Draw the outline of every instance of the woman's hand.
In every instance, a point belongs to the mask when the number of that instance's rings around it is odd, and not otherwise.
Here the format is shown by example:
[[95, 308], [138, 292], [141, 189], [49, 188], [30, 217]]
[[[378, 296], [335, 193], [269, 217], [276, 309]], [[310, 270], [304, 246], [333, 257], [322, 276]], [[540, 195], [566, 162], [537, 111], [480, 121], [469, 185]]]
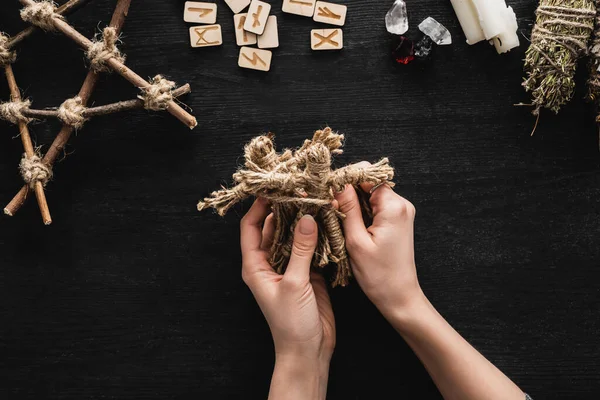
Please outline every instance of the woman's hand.
[[325, 397], [329, 364], [335, 345], [335, 323], [330, 301], [323, 276], [311, 272], [311, 263], [317, 242], [317, 225], [311, 216], [304, 216], [296, 226], [291, 257], [284, 275], [278, 275], [268, 263], [268, 251], [273, 240], [274, 224], [267, 201], [258, 198], [241, 222], [242, 277], [251, 290], [270, 327], [275, 347], [276, 357], [276, 364], [271, 387], [270, 397], [280, 399], [303, 398], [317, 399]]
[[409, 201], [396, 194], [390, 187], [383, 185], [374, 189], [369, 185], [363, 185], [361, 189], [368, 193], [372, 191], [370, 202], [373, 213], [373, 223], [368, 228], [364, 223], [356, 191], [352, 186], [347, 186], [344, 191], [336, 196], [339, 208], [346, 216], [343, 225], [347, 248], [355, 277], [366, 294], [420, 358], [445, 399], [450, 400], [492, 399], [521, 400], [526, 396], [516, 385], [460, 336], [435, 309], [423, 294], [417, 278], [414, 256], [413, 236], [415, 208]]
[[[387, 318], [394, 311], [406, 309], [424, 298], [417, 278], [414, 255], [414, 230], [415, 207], [407, 200], [398, 195], [387, 185], [378, 186], [369, 197], [373, 213], [373, 222], [371, 226], [366, 227], [362, 216], [360, 204], [355, 189], [349, 185], [336, 196], [340, 211], [346, 215], [343, 224], [344, 233], [354, 275], [364, 292]], [[368, 193], [373, 189], [373, 185], [363, 184], [360, 188]], [[365, 162], [356, 165], [362, 166]]]

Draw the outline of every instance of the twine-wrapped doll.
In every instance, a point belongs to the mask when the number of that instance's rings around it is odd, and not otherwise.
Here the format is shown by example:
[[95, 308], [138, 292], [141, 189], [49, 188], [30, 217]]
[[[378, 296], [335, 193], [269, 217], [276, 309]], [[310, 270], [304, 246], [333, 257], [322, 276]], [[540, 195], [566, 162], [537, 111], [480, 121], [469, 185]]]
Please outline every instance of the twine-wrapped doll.
[[[346, 184], [357, 186], [365, 182], [375, 185], [387, 184], [393, 186], [394, 171], [386, 157], [371, 166], [362, 168], [351, 165], [338, 169], [332, 169], [332, 155], [342, 154], [343, 135], [334, 133], [329, 127], [315, 132], [312, 140], [306, 140], [300, 148], [294, 151], [287, 149], [280, 153], [276, 152], [272, 135], [265, 135], [254, 138], [244, 149], [245, 165], [232, 176], [236, 184], [233, 188], [216, 191], [198, 204], [198, 209], [202, 210], [212, 207], [222, 216], [235, 204], [251, 196], [266, 198], [270, 201], [276, 227], [269, 262], [278, 273], [284, 272], [290, 258], [293, 241], [293, 234], [296, 224], [303, 215], [309, 214], [314, 217], [319, 229], [319, 237], [316, 251], [312, 263], [314, 268], [323, 268], [333, 262], [336, 266], [335, 276], [332, 283], [333, 287], [347, 285], [351, 276], [351, 272], [341, 224], [344, 215], [333, 207], [334, 193], [342, 191]], [[363, 212], [369, 216], [370, 210], [367, 201], [362, 201]]]

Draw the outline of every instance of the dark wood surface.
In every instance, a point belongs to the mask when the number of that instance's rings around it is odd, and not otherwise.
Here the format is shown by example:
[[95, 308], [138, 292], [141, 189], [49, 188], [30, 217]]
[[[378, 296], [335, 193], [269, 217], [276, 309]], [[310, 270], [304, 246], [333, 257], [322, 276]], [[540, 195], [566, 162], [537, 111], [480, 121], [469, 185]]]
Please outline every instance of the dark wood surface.
[[[129, 66], [145, 77], [162, 73], [181, 83], [190, 82], [194, 92], [185, 99], [201, 125], [191, 132], [171, 116], [140, 111], [94, 119], [71, 142], [68, 157], [55, 167], [55, 180], [46, 188], [54, 225], [43, 227], [35, 202], [30, 201], [16, 217], [0, 219], [0, 399], [265, 399], [274, 358], [269, 330], [250, 293], [241, 281], [238, 223], [249, 203], [236, 208], [225, 219], [195, 210], [197, 200], [229, 180], [240, 160], [244, 143], [263, 131], [275, 131], [280, 146], [297, 146], [316, 129], [327, 124], [347, 134], [346, 153], [336, 161], [340, 164], [389, 156], [397, 170], [398, 191], [417, 205], [416, 248], [421, 285], [442, 314], [473, 344], [536, 399], [597, 399], [600, 392], [599, 308], [600, 246], [600, 160], [592, 108], [582, 101], [585, 76], [580, 74], [576, 98], [558, 117], [544, 112], [536, 136], [529, 136], [534, 120], [528, 109], [512, 105], [529, 99], [521, 88], [524, 47], [501, 57], [488, 45], [467, 46], [449, 1], [425, 0], [409, 2], [412, 36], [419, 21], [431, 15], [451, 29], [454, 45], [437, 48], [431, 63], [398, 68], [390, 62], [383, 18], [392, 1], [349, 0], [343, 52], [311, 52], [308, 32], [319, 25], [310, 19], [282, 14], [280, 1], [271, 2], [279, 21], [281, 47], [274, 51], [272, 70], [267, 74], [238, 69], [231, 10], [218, 0], [224, 46], [207, 49], [189, 49], [188, 25], [182, 21], [183, 1], [134, 1], [123, 35]], [[338, 344], [331, 367], [329, 399], [440, 398], [439, 393], [411, 351], [355, 285], [331, 291], [338, 327]], [[15, 72], [23, 92], [38, 108], [54, 106], [77, 92], [85, 75], [83, 53], [61, 35], [37, 34], [20, 47]], [[5, 205], [22, 184], [16, 170], [23, 149], [13, 126], [0, 122], [0, 202]], [[115, 0], [96, 0], [69, 19], [88, 37], [109, 20]], [[105, 76], [93, 99], [96, 105], [135, 97], [137, 91], [117, 76]], [[0, 29], [13, 34], [20, 30], [17, 1], [2, 2]], [[529, 36], [535, 5], [534, 0], [512, 0], [523, 35]], [[58, 130], [58, 123], [33, 124], [32, 133], [38, 145], [48, 145]], [[0, 98], [5, 101], [9, 95], [1, 78]]]

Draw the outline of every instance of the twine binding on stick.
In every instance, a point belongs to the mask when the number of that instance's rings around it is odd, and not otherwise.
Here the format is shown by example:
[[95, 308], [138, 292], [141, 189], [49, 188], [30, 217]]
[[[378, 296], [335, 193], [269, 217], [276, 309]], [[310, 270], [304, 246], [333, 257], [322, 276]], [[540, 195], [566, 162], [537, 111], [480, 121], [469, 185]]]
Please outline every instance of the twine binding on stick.
[[[322, 268], [331, 262], [337, 265], [333, 286], [346, 286], [351, 276], [351, 270], [345, 246], [345, 240], [340, 222], [345, 216], [333, 207], [334, 193], [342, 191], [348, 184], [358, 187], [361, 183], [370, 183], [374, 185], [387, 184], [393, 187], [394, 171], [386, 157], [369, 167], [361, 168], [351, 165], [332, 171], [332, 156], [342, 153], [343, 135], [334, 133], [329, 127], [315, 132], [312, 140], [306, 140], [300, 148], [294, 151], [286, 150], [280, 153], [276, 152], [272, 134], [259, 136], [244, 147], [245, 165], [232, 176], [237, 185], [229, 189], [224, 188], [213, 193], [198, 204], [199, 211], [212, 207], [222, 216], [235, 204], [250, 196], [263, 197], [271, 201], [275, 227], [274, 239], [270, 252], [270, 263], [278, 273], [284, 273], [292, 250], [294, 229], [301, 217], [306, 214], [314, 216], [319, 228], [319, 238], [312, 266]], [[369, 215], [368, 202], [362, 202], [363, 211]]]
[[575, 87], [574, 78], [578, 60], [587, 53], [588, 43], [594, 24], [596, 9], [592, 0], [541, 0], [536, 13], [536, 23], [531, 36], [531, 44], [526, 54], [525, 69], [527, 76], [523, 84], [526, 90], [532, 92], [534, 109], [533, 114], [538, 116], [541, 108], [547, 108], [557, 113], [563, 105], [570, 101], [573, 95]]
[[77, 130], [81, 129], [87, 120], [84, 115], [86, 108], [83, 104], [81, 97], [77, 96], [76, 97], [69, 99], [62, 103], [58, 110], [58, 118], [64, 123], [72, 127]]
[[93, 41], [87, 52], [87, 56], [90, 61], [91, 69], [96, 72], [110, 72], [113, 70], [107, 66], [106, 63], [109, 59], [114, 58], [123, 64], [125, 61], [125, 55], [117, 48], [116, 44], [119, 40], [119, 36], [115, 28], [111, 27], [106, 27], [103, 31], [101, 39]]
[[0, 34], [0, 67], [10, 64], [14, 63], [16, 59], [16, 52], [12, 51], [8, 48], [9, 37], [1, 33]]
[[144, 88], [140, 88], [143, 93], [137, 97], [144, 101], [144, 108], [153, 111], [158, 111], [165, 110], [169, 107], [169, 102], [173, 100], [172, 90], [176, 87], [176, 83], [166, 79], [161, 75], [157, 75], [150, 80], [150, 85]]
[[44, 0], [35, 2], [35, 4], [29, 5], [23, 8], [20, 13], [22, 19], [25, 21], [37, 26], [46, 31], [54, 31], [56, 30], [53, 19], [55, 18], [64, 20], [64, 17], [56, 12], [56, 4], [52, 1]]
[[25, 123], [29, 123], [31, 119], [24, 116], [23, 111], [27, 109], [31, 106], [31, 100], [23, 100], [21, 101], [14, 101], [10, 102], [0, 103], [0, 118], [5, 120], [15, 125], [19, 124], [21, 122]]
[[19, 169], [23, 179], [30, 187], [34, 187], [36, 182], [40, 181], [44, 187], [51, 179], [53, 174], [50, 166], [44, 164], [40, 156], [36, 154], [29, 158], [25, 153], [20, 162]]

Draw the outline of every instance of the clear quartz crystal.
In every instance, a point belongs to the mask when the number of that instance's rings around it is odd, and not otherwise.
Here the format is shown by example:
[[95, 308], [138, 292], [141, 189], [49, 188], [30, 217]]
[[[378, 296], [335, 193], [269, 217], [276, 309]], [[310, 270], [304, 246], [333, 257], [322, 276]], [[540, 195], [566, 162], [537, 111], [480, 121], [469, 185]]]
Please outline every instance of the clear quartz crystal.
[[435, 44], [442, 45], [450, 45], [452, 42], [451, 34], [446, 28], [432, 17], [428, 17], [423, 21], [419, 25], [419, 30], [432, 39]]
[[414, 46], [414, 53], [416, 58], [423, 59], [429, 57], [433, 49], [434, 44], [431, 38], [427, 35], [423, 35], [423, 36]]
[[404, 0], [395, 0], [393, 5], [387, 13], [385, 17], [386, 28], [388, 32], [392, 34], [401, 35], [405, 33], [408, 29], [408, 18], [407, 13], [406, 4]]

